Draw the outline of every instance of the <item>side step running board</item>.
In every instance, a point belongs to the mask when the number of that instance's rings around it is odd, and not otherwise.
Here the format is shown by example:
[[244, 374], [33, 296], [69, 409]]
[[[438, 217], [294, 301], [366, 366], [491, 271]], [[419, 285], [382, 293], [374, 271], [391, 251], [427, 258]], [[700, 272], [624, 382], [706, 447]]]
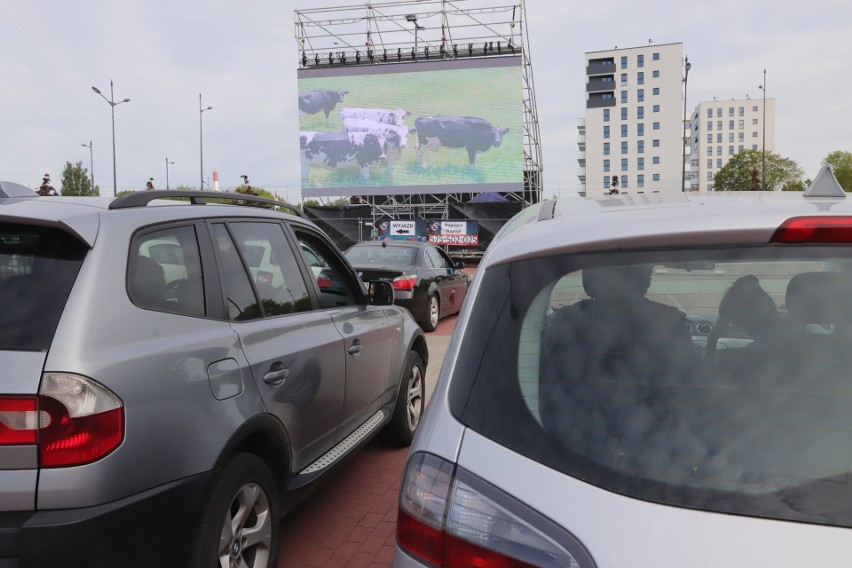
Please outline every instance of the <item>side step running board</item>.
[[300, 487], [311, 481], [333, 464], [345, 456], [353, 449], [357, 447], [384, 423], [386, 416], [386, 410], [379, 410], [355, 431], [314, 462], [301, 471], [292, 481], [290, 489]]

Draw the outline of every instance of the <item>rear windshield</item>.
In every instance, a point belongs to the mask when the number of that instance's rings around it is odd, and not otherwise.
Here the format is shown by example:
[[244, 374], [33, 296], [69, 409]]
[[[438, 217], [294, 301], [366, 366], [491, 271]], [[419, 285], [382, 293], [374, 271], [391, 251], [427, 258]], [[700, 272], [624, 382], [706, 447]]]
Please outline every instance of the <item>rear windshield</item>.
[[61, 231], [49, 228], [0, 223], [0, 349], [29, 350], [46, 350], [49, 346], [68, 296], [87, 249], [76, 239]]
[[362, 266], [372, 264], [385, 267], [405, 267], [412, 266], [415, 260], [417, 249], [412, 247], [355, 246], [345, 252], [345, 256], [353, 265]]
[[468, 329], [480, 330], [464, 337], [451, 391], [452, 411], [473, 429], [545, 465], [602, 488], [645, 500], [696, 509], [852, 527], [848, 496], [852, 491], [852, 276], [848, 248], [765, 247], [760, 249], [664, 252], [546, 258], [493, 268], [486, 271]]

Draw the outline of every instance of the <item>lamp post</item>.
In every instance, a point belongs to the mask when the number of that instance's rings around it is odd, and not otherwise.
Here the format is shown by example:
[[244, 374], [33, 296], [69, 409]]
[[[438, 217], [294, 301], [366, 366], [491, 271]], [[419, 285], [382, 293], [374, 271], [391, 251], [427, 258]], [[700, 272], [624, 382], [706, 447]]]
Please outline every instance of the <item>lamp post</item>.
[[407, 14], [405, 17], [408, 22], [412, 22], [414, 24], [415, 38], [415, 54], [417, 53], [418, 45], [418, 30], [425, 28], [417, 23], [418, 19], [415, 14]]
[[765, 148], [766, 126], [766, 70], [764, 67], [763, 74], [763, 84], [758, 87], [763, 93], [763, 116], [762, 123], [763, 121], [762, 146], [762, 158], [761, 181], [761, 187], [762, 191], [766, 191], [766, 153]]
[[168, 157], [166, 156], [165, 160], [166, 168], [166, 181], [167, 183], [166, 190], [170, 190], [169, 183], [169, 165], [173, 165], [174, 163], [173, 161], [169, 161]]
[[683, 156], [682, 181], [682, 192], [686, 191], [685, 185], [686, 173], [686, 164], [688, 156], [685, 151], [687, 140], [687, 122], [686, 118], [687, 106], [687, 86], [688, 74], [691, 68], [691, 65], [688, 61], [688, 57], [685, 57], [685, 64], [684, 68], [685, 70], [683, 82], [684, 84], [684, 109], [683, 113], [684, 119], [684, 124], [683, 131], [684, 129], [682, 150]]
[[116, 156], [115, 143], [115, 128], [114, 111], [115, 107], [122, 103], [130, 102], [129, 97], [117, 102], [114, 100], [113, 81], [110, 79], [110, 92], [111, 94], [108, 100], [99, 89], [93, 86], [91, 87], [93, 91], [101, 96], [111, 107], [112, 125], [112, 144], [113, 162], [114, 196], [117, 196]]
[[202, 104], [202, 96], [199, 92], [199, 109], [200, 131], [200, 184], [199, 189], [203, 190], [204, 183], [203, 174], [203, 112], [213, 109], [212, 105], [204, 108]]
[[88, 147], [90, 151], [90, 167], [91, 185], [92, 195], [95, 195], [94, 175], [93, 170], [93, 150], [92, 152], [93, 145], [91, 139], [88, 144], [82, 144], [81, 147]]

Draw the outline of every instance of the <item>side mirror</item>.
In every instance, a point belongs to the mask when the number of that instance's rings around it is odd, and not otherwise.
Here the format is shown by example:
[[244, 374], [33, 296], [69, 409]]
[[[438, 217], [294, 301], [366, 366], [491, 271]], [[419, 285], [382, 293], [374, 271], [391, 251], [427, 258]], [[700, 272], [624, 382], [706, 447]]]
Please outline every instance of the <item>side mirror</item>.
[[372, 281], [368, 283], [368, 290], [371, 304], [381, 306], [394, 304], [395, 294], [391, 283], [383, 280], [381, 281]]
[[464, 262], [462, 260], [454, 259], [454, 264], [456, 269], [463, 269], [465, 266]]

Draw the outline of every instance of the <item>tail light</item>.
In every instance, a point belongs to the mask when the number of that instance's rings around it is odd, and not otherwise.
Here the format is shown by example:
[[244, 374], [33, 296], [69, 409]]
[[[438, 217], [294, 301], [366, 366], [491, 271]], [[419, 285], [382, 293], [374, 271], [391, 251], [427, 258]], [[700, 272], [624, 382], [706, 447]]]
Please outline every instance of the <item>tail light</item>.
[[416, 287], [417, 279], [417, 275], [403, 275], [396, 278], [392, 281], [392, 285], [395, 290], [404, 291], [412, 291]]
[[780, 243], [831, 244], [852, 243], [852, 217], [846, 216], [814, 216], [812, 217], [795, 217], [787, 220], [777, 229], [770, 242]]
[[319, 275], [321, 276], [317, 276], [317, 284], [320, 289], [330, 289], [332, 286], [332, 282], [328, 277]]
[[96, 461], [113, 451], [123, 440], [124, 407], [121, 401], [109, 390], [92, 380], [78, 375], [57, 373], [44, 373], [38, 397], [0, 397], [0, 445], [27, 444], [38, 444], [41, 467], [63, 467], [80, 465]]
[[402, 485], [397, 527], [397, 541], [400, 547], [412, 556], [441, 567], [490, 566], [501, 568], [553, 567], [592, 568], [594, 564], [585, 548], [572, 536], [543, 516], [461, 468], [454, 469], [452, 464], [429, 454], [419, 453], [409, 459]]

